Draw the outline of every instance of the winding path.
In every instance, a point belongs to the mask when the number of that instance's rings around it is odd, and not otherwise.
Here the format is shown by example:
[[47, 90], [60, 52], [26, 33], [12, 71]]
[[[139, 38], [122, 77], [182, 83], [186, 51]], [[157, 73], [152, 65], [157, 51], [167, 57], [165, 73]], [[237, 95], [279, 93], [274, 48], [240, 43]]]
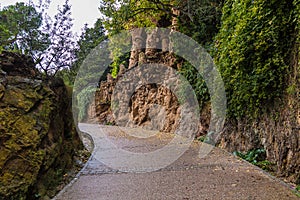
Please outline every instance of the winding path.
[[[97, 151], [105, 152], [106, 158], [125, 160], [130, 159], [115, 155], [106, 139], [109, 138], [117, 147], [130, 152], [141, 153], [151, 152], [163, 147], [170, 142], [173, 136], [169, 134], [156, 134], [152, 131], [88, 124], [79, 124], [81, 130], [90, 134], [95, 144], [95, 147], [93, 155], [77, 178], [54, 198], [57, 200], [163, 200], [168, 199], [189, 200], [196, 199], [194, 200], [208, 199], [215, 200], [226, 199], [231, 200], [235, 199], [242, 200], [294, 200], [299, 199], [285, 184], [254, 166], [237, 158], [230, 154], [218, 148], [214, 148], [207, 156], [201, 159], [198, 155], [202, 143], [194, 141], [183, 155], [170, 165], [160, 169], [146, 169], [138, 163], [132, 163], [121, 170], [118, 167], [113, 169], [101, 163]], [[138, 139], [127, 134], [139, 133], [138, 137], [144, 137], [152, 135], [150, 138]], [[174, 143], [172, 148], [182, 145]], [[144, 171], [138, 170], [142, 168]]]

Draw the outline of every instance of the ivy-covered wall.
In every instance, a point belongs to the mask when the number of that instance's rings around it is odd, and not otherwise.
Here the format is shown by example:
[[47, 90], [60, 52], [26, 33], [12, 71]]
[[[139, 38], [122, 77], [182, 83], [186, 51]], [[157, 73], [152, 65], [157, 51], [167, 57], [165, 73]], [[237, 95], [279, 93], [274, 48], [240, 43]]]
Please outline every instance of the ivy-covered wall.
[[226, 89], [228, 101], [228, 115], [226, 125], [220, 141], [219, 146], [230, 151], [246, 151], [263, 147], [266, 151], [266, 159], [273, 163], [275, 172], [284, 179], [300, 184], [300, 102], [300, 92], [299, 43], [300, 0], [227, 0], [224, 5], [220, 32], [217, 36], [215, 42], [216, 51], [214, 57], [217, 65], [223, 77]]
[[286, 81], [286, 77], [290, 63], [290, 58], [292, 47], [295, 42], [294, 34], [299, 14], [294, 7], [299, 4], [299, 0], [227, 0], [223, 8], [222, 25], [219, 33], [216, 39], [216, 50], [215, 61], [221, 72], [224, 79], [228, 97], [228, 112], [229, 116], [239, 118], [246, 117], [257, 117], [273, 105], [274, 100], [282, 96], [287, 86]]

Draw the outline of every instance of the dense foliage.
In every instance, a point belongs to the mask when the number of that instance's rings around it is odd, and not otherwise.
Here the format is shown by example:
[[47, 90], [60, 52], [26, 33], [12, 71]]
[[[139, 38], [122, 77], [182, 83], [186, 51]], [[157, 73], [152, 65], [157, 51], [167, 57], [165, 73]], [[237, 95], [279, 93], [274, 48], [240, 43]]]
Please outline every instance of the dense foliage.
[[210, 50], [214, 36], [218, 33], [221, 23], [222, 10], [223, 0], [190, 0], [181, 10], [182, 14], [179, 18], [179, 31], [189, 36], [202, 45], [208, 50]]
[[295, 5], [299, 4], [299, 0], [290, 0], [286, 1], [276, 0], [269, 1], [261, 0], [227, 0], [223, 8], [222, 25], [221, 29], [216, 39], [216, 51], [215, 60], [221, 72], [226, 86], [229, 105], [228, 106], [228, 112], [230, 116], [239, 118], [245, 116], [256, 117], [268, 108], [276, 98], [280, 98], [285, 88], [285, 77], [289, 63], [290, 54], [292, 45], [295, 41], [293, 37], [295, 26], [298, 22], [299, 13], [295, 13]]
[[27, 54], [31, 52], [40, 51], [45, 50], [48, 46], [50, 42], [48, 39], [48, 35], [44, 33], [39, 29], [42, 25], [42, 14], [37, 12], [33, 6], [22, 3], [16, 3], [15, 5], [11, 5], [3, 8], [0, 12], [0, 50], [7, 50], [18, 51]]
[[[222, 0], [190, 0], [182, 9], [183, 15], [179, 17], [179, 31], [183, 33], [192, 38], [201, 45], [209, 52], [212, 51], [213, 45], [213, 41], [219, 30], [221, 21], [221, 17]], [[209, 91], [204, 80], [197, 71], [190, 63], [184, 61], [180, 69], [179, 68], [180, 73], [185, 76], [192, 86], [194, 90], [198, 101], [201, 109], [210, 100], [210, 96]]]
[[180, 1], [172, 0], [125, 0], [121, 1], [115, 0], [103, 0], [101, 3], [100, 10], [104, 16], [104, 21], [105, 27], [109, 32], [113, 34], [120, 31], [124, 29], [129, 30], [133, 28], [142, 27], [156, 27], [160, 21], [170, 19], [171, 14], [171, 8], [177, 6]]
[[[83, 67], [84, 73], [84, 77], [77, 78], [76, 86], [75, 91], [79, 93], [75, 96], [77, 96], [78, 108], [78, 117], [80, 121], [86, 118], [87, 111], [88, 107], [92, 100], [90, 97], [96, 92], [95, 82], [98, 83], [101, 77], [98, 77], [101, 67], [98, 63], [101, 63], [101, 59], [105, 58], [108, 55], [101, 55], [96, 51], [100, 48], [100, 43], [106, 39], [105, 30], [100, 19], [99, 18], [92, 28], [88, 28], [87, 25], [85, 26], [82, 34], [79, 39], [78, 44], [79, 48], [75, 51], [76, 60], [73, 64], [71, 69], [64, 70], [62, 74], [66, 83], [73, 85], [77, 74], [81, 67]], [[98, 53], [95, 57], [93, 54], [95, 53]]]

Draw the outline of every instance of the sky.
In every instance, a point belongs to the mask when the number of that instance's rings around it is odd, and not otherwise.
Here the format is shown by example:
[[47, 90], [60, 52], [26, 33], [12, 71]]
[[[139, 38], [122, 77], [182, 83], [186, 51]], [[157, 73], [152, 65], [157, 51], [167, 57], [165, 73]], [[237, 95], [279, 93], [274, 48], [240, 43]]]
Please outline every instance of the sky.
[[[69, 0], [69, 4], [73, 7], [71, 7], [72, 17], [74, 20], [73, 22], [74, 24], [72, 29], [75, 34], [76, 32], [79, 36], [80, 34], [82, 29], [85, 23], [89, 23], [88, 24], [91, 28], [96, 21], [101, 16], [99, 11], [98, 9], [100, 2], [100, 0]], [[64, 4], [65, 0], [51, 0], [51, 3], [49, 9], [47, 12], [52, 18], [57, 12], [57, 8], [59, 4], [61, 6]], [[28, 3], [28, 0], [1, 0], [0, 2], [1, 8], [2, 8], [8, 5], [13, 5], [17, 2], [24, 2]], [[34, 4], [35, 3], [39, 0], [33, 0]]]

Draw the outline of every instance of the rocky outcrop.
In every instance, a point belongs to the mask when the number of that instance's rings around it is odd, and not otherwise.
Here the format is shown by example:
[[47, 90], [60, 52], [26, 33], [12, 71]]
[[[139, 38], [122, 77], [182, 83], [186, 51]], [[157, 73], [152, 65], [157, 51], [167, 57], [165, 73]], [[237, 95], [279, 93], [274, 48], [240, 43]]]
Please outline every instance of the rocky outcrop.
[[112, 124], [116, 123], [112, 115], [111, 106], [111, 99], [113, 91], [115, 85], [117, 80], [115, 79], [110, 79], [110, 78], [105, 81], [101, 82], [99, 90], [96, 91], [94, 104], [89, 107], [89, 110], [94, 109], [92, 113], [90, 110], [90, 114], [92, 114], [88, 117], [93, 116], [94, 120], [103, 124]]
[[[116, 122], [111, 109], [111, 100], [116, 84], [122, 79], [123, 75], [142, 78], [145, 74], [149, 77], [152, 75], [157, 75], [162, 76], [163, 70], [151, 70], [151, 64], [162, 65], [174, 69], [178, 69], [181, 65], [181, 64], [174, 54], [169, 52], [171, 45], [168, 36], [171, 32], [167, 29], [159, 29], [155, 28], [150, 30], [140, 29], [136, 29], [131, 32], [132, 38], [132, 47], [130, 55], [128, 70], [124, 66], [120, 66], [120, 70], [118, 75], [114, 80], [109, 74], [106, 81], [101, 81], [99, 89], [96, 92], [94, 101], [89, 107], [87, 114], [89, 122], [99, 122], [103, 124], [115, 124]], [[126, 125], [132, 127], [138, 126], [151, 129], [174, 133], [179, 126], [180, 116], [182, 115], [181, 110], [186, 114], [190, 111], [184, 111], [180, 109], [180, 103], [175, 94], [167, 87], [157, 84], [147, 84], [135, 89], [135, 91], [130, 98], [128, 111], [132, 123]], [[201, 119], [198, 124], [199, 128], [193, 133], [198, 136], [206, 134], [207, 128], [209, 123], [209, 119]], [[166, 84], [173, 85], [177, 85], [176, 78], [169, 76], [161, 77]], [[120, 96], [128, 94], [128, 88], [120, 91], [119, 90]], [[210, 117], [209, 108], [207, 113], [202, 112], [202, 117]], [[125, 83], [130, 87], [135, 87], [133, 83]], [[144, 66], [142, 71], [136, 70], [142, 66]], [[130, 74], [131, 70], [135, 71], [135, 74]], [[150, 70], [146, 71], [145, 70], [148, 66]], [[134, 82], [139, 82], [139, 79]]]
[[[210, 121], [202, 117], [210, 117], [208, 113], [202, 114], [201, 121], [195, 117], [198, 115], [193, 115], [197, 108], [197, 103], [193, 104], [193, 98], [185, 94], [184, 91], [189, 94], [191, 90], [183, 85], [173, 69], [172, 71], [170, 67], [164, 67], [160, 65], [149, 64], [149, 65], [138, 66], [128, 70], [121, 74], [115, 79], [108, 79], [100, 83], [100, 88], [96, 92], [94, 102], [90, 105], [88, 113], [90, 122], [98, 122], [102, 124], [117, 124], [121, 126], [134, 127], [141, 127], [152, 130], [158, 130], [162, 132], [176, 133], [184, 135], [192, 132], [196, 135], [205, 135]], [[209, 107], [205, 107], [204, 111], [209, 113]], [[189, 127], [188, 122], [193, 125]], [[114, 102], [113, 98], [118, 101]], [[187, 131], [191, 129], [192, 127], [192, 131]], [[150, 84], [147, 80], [150, 80]], [[185, 127], [183, 131], [182, 127]], [[175, 94], [177, 90], [177, 95]]]
[[[148, 84], [137, 89], [130, 99], [129, 112], [130, 118], [133, 122], [132, 126], [138, 126], [151, 129], [152, 128], [165, 132], [174, 132], [177, 127], [179, 122], [180, 112], [179, 103], [175, 95], [167, 88], [163, 86], [154, 84]], [[116, 84], [121, 77], [121, 75], [116, 79], [109, 79], [106, 81], [101, 82], [100, 87], [95, 96], [95, 100], [93, 104], [89, 106], [88, 117], [89, 115], [89, 121], [95, 122], [96, 121], [102, 124], [115, 124], [115, 118], [113, 115], [111, 108], [111, 101], [114, 89]], [[155, 123], [153, 118], [161, 118], [161, 121]], [[154, 123], [158, 127], [153, 127]]]
[[73, 158], [75, 151], [82, 148], [81, 142], [75, 128], [73, 121], [69, 96], [62, 80], [53, 79], [46, 82], [41, 80], [38, 76], [39, 72], [35, 68], [32, 58], [13, 53], [4, 52], [0, 56], [0, 199], [36, 199], [53, 195], [49, 193], [57, 184], [67, 169], [71, 167], [73, 163]]
[[180, 117], [180, 108], [179, 101], [171, 90], [161, 85], [152, 84], [148, 84], [141, 87], [137, 89], [134, 94], [131, 98], [129, 113], [130, 111], [130, 116], [134, 124], [138, 126], [158, 130], [164, 132], [174, 133], [178, 126], [179, 121]]

